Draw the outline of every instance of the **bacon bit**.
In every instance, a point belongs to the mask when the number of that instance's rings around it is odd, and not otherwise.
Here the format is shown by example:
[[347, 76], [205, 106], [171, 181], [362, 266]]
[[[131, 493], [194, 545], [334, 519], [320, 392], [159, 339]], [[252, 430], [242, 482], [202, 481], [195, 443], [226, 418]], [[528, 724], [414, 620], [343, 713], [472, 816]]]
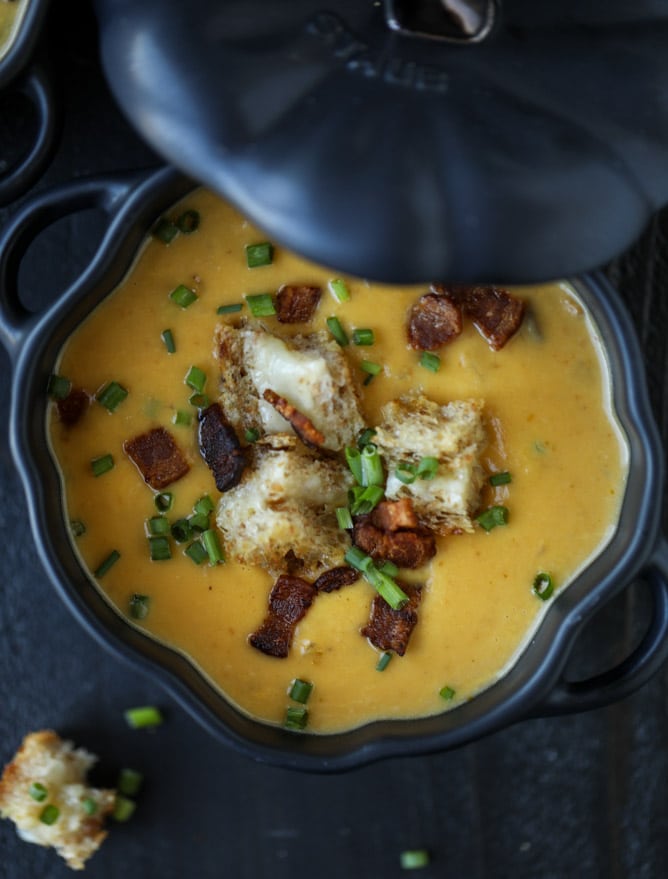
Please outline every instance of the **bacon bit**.
[[419, 521], [414, 509], [412, 499], [407, 497], [392, 501], [385, 500], [380, 502], [370, 515], [370, 520], [374, 526], [384, 531], [394, 532], [400, 530], [416, 530], [419, 526]]
[[276, 298], [277, 320], [282, 323], [299, 323], [311, 321], [321, 298], [321, 288], [316, 286], [300, 285], [284, 285], [279, 288]]
[[361, 634], [369, 639], [377, 649], [385, 651], [393, 651], [400, 656], [404, 655], [412, 632], [418, 620], [417, 608], [421, 598], [421, 588], [412, 586], [404, 583], [399, 584], [410, 600], [399, 610], [393, 610], [379, 594], [375, 595], [372, 601], [368, 623], [361, 630]]
[[323, 572], [316, 580], [313, 584], [316, 592], [322, 592], [329, 593], [356, 582], [360, 576], [359, 572], [353, 568], [348, 566], [341, 566]]
[[57, 401], [57, 410], [59, 419], [65, 426], [70, 427], [74, 426], [83, 416], [87, 410], [90, 404], [90, 397], [85, 390], [78, 388], [72, 388], [66, 397]]
[[432, 290], [436, 293], [441, 294], [462, 307], [464, 314], [472, 319], [475, 325], [493, 350], [499, 351], [518, 330], [522, 323], [524, 312], [524, 302], [503, 289], [494, 287], [446, 285], [432, 285]]
[[269, 388], [263, 392], [263, 398], [273, 406], [291, 425], [294, 431], [305, 445], [315, 448], [319, 448], [325, 443], [325, 437], [313, 424], [308, 417], [304, 415], [285, 399]]
[[359, 517], [354, 525], [353, 534], [353, 543], [369, 555], [375, 560], [382, 560], [391, 561], [399, 567], [408, 568], [414, 568], [421, 567], [435, 555], [436, 547], [433, 533], [427, 529], [420, 529], [397, 531], [385, 531], [377, 527], [370, 521], [370, 517]]
[[317, 594], [314, 585], [298, 577], [287, 575], [280, 575], [270, 592], [268, 613], [261, 625], [248, 639], [251, 646], [270, 656], [281, 658], [287, 657], [297, 623], [302, 619]]
[[124, 442], [123, 449], [138, 469], [144, 479], [150, 487], [156, 490], [161, 490], [170, 484], [184, 476], [190, 469], [187, 460], [169, 432], [164, 427], [158, 427]]
[[217, 403], [213, 403], [200, 413], [198, 435], [200, 451], [207, 465], [214, 475], [216, 485], [219, 491], [224, 492], [234, 487], [240, 482], [246, 463], [244, 453], [234, 430], [225, 417], [222, 407]]
[[448, 297], [434, 292], [422, 295], [410, 310], [408, 324], [408, 339], [410, 347], [420, 350], [435, 350], [456, 338], [462, 331], [462, 315], [460, 306]]

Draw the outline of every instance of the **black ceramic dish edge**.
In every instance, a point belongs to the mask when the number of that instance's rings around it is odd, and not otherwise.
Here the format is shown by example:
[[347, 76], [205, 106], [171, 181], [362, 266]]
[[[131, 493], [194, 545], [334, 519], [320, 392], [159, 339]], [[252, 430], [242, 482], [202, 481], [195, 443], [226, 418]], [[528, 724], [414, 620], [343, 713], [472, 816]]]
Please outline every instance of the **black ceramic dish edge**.
[[[601, 275], [572, 281], [584, 298], [595, 322], [606, 329], [607, 354], [614, 379], [614, 404], [627, 437], [633, 467], [617, 533], [607, 548], [555, 601], [516, 664], [499, 681], [472, 700], [444, 714], [410, 721], [379, 721], [346, 733], [324, 736], [297, 734], [251, 720], [229, 705], [185, 657], [154, 642], [129, 624], [108, 604], [82, 569], [71, 545], [62, 508], [59, 476], [46, 446], [46, 384], [64, 340], [96, 303], [121, 282], [150, 226], [161, 213], [194, 188], [194, 183], [171, 169], [82, 180], [34, 195], [12, 218], [0, 239], [0, 334], [14, 365], [9, 441], [25, 488], [31, 521], [41, 559], [61, 598], [84, 626], [105, 647], [158, 681], [211, 733], [253, 759], [300, 770], [339, 771], [387, 757], [423, 754], [454, 748], [531, 716], [582, 710], [613, 702], [641, 686], [668, 656], [668, 545], [659, 530], [664, 469], [661, 445], [648, 402], [639, 347], [624, 307]], [[108, 228], [86, 272], [42, 315], [31, 315], [19, 303], [16, 280], [21, 257], [38, 232], [59, 217], [90, 207], [104, 210], [109, 218]], [[645, 580], [654, 599], [653, 617], [641, 644], [622, 664], [591, 680], [569, 683], [562, 673], [578, 632], [599, 608], [635, 579]]]

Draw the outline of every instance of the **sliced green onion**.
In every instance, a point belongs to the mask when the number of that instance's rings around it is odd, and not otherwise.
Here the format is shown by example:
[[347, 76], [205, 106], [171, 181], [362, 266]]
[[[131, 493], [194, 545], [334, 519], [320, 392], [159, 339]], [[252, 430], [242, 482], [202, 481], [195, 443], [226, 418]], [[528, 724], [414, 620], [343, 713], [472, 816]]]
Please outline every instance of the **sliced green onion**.
[[189, 403], [193, 406], [199, 410], [207, 408], [210, 404], [210, 399], [206, 394], [198, 393], [194, 393], [189, 399]]
[[171, 534], [178, 544], [186, 542], [192, 538], [192, 529], [189, 520], [185, 518], [180, 518], [171, 525]]
[[350, 510], [348, 507], [337, 507], [336, 512], [337, 522], [340, 529], [345, 530], [353, 528], [353, 522]]
[[47, 388], [47, 393], [53, 400], [63, 400], [68, 396], [72, 387], [71, 380], [53, 373], [49, 378]]
[[209, 513], [198, 513], [196, 512], [187, 519], [192, 532], [204, 532], [209, 526]]
[[158, 515], [160, 516], [153, 516], [147, 520], [147, 525], [148, 535], [157, 536], [168, 534], [170, 531], [170, 526], [168, 520], [164, 516]]
[[53, 804], [48, 804], [40, 811], [39, 819], [42, 823], [50, 826], [54, 824], [60, 816], [60, 810]]
[[371, 566], [364, 572], [366, 578], [386, 602], [395, 610], [401, 609], [409, 600], [406, 594], [391, 577], [377, 569], [375, 566]]
[[512, 482], [512, 475], [507, 471], [491, 474], [488, 481], [491, 486], [500, 486], [508, 484]]
[[135, 593], [131, 595], [129, 602], [129, 610], [130, 616], [134, 619], [141, 620], [145, 619], [148, 615], [150, 607], [150, 596], [142, 594]]
[[202, 533], [201, 538], [203, 544], [208, 554], [210, 564], [215, 565], [225, 562], [225, 557], [219, 539], [217, 531], [213, 529], [208, 529]]
[[168, 353], [171, 354], [175, 353], [176, 347], [174, 337], [171, 329], [164, 329], [161, 334], [161, 338], [165, 346]]
[[199, 228], [200, 222], [200, 215], [198, 211], [191, 209], [180, 214], [176, 220], [176, 226], [180, 232], [186, 235], [192, 234], [194, 232]]
[[91, 469], [94, 476], [98, 477], [108, 472], [114, 468], [114, 460], [112, 454], [106, 454], [91, 460]]
[[139, 791], [142, 785], [144, 778], [143, 774], [131, 768], [123, 768], [120, 772], [117, 784], [117, 790], [122, 794], [128, 796], [135, 796]]
[[111, 552], [98, 567], [94, 572], [94, 576], [97, 578], [103, 577], [118, 560], [120, 557], [120, 553], [114, 549]]
[[130, 708], [124, 711], [124, 717], [128, 725], [134, 729], [155, 727], [163, 723], [163, 717], [161, 712], [157, 707], [148, 705]]
[[249, 268], [253, 268], [265, 266], [271, 264], [273, 260], [273, 245], [269, 242], [262, 242], [245, 246], [247, 266]]
[[365, 515], [371, 512], [383, 498], [384, 494], [384, 487], [381, 485], [369, 485], [364, 488], [362, 492], [358, 494], [353, 503], [350, 510], [352, 515]]
[[284, 723], [284, 728], [292, 730], [302, 730], [306, 728], [308, 721], [308, 709], [302, 706], [291, 706], [287, 708]]
[[235, 313], [237, 313], [241, 311], [243, 307], [243, 303], [236, 303], [232, 304], [224, 305], [218, 307], [216, 313], [220, 315]]
[[362, 360], [360, 363], [360, 368], [368, 374], [363, 383], [367, 385], [381, 372], [382, 368], [380, 364], [367, 360]]
[[362, 485], [363, 478], [362, 459], [362, 454], [359, 449], [349, 446], [345, 446], [345, 457], [349, 468], [358, 484]]
[[381, 672], [385, 670], [390, 662], [392, 658], [392, 653], [388, 651], [384, 651], [380, 656], [376, 665], [376, 670]]
[[87, 797], [82, 800], [81, 803], [82, 808], [85, 813], [90, 816], [95, 815], [98, 809], [98, 804], [93, 798]]
[[260, 435], [259, 429], [254, 428], [249, 428], [245, 430], [244, 437], [248, 443], [255, 443], [259, 439]]
[[393, 563], [391, 561], [385, 560], [378, 567], [379, 571], [391, 577], [396, 577], [399, 572], [399, 568]]
[[430, 860], [429, 853], [424, 849], [415, 849], [413, 850], [406, 850], [400, 853], [400, 864], [402, 869], [409, 870], [424, 868], [429, 865]]
[[372, 442], [373, 438], [377, 433], [376, 429], [372, 428], [366, 428], [360, 432], [357, 441], [358, 450], [362, 451], [366, 445]]
[[376, 445], [372, 443], [368, 443], [363, 449], [361, 453], [362, 473], [362, 485], [367, 486], [378, 485], [383, 485], [385, 480], [381, 458], [378, 452]]
[[434, 457], [423, 457], [418, 463], [416, 471], [416, 475], [423, 480], [432, 480], [436, 475], [439, 465], [438, 459]]
[[400, 462], [394, 472], [396, 477], [404, 484], [408, 485], [413, 483], [417, 477], [417, 466], [409, 462]]
[[368, 568], [373, 565], [373, 560], [358, 547], [352, 545], [346, 552], [344, 556], [345, 561], [351, 566], [360, 571], [365, 573]]
[[353, 343], [358, 346], [369, 346], [374, 344], [374, 333], [372, 329], [368, 328], [353, 329], [352, 337]]
[[191, 289], [182, 284], [180, 284], [169, 293], [169, 298], [177, 305], [184, 309], [188, 307], [198, 299], [197, 294]]
[[214, 511], [215, 507], [214, 503], [208, 494], [203, 496], [195, 503], [193, 508], [196, 513], [202, 513], [208, 515]]
[[191, 426], [193, 417], [191, 413], [187, 411], [183, 410], [177, 410], [172, 419], [172, 423], [176, 425], [183, 426]]
[[476, 517], [476, 520], [483, 529], [488, 532], [498, 526], [506, 525], [508, 520], [508, 509], [504, 506], [492, 506]]
[[421, 366], [435, 373], [439, 371], [441, 365], [441, 361], [439, 356], [431, 352], [423, 351], [419, 362]]
[[345, 348], [349, 343], [349, 339], [339, 320], [336, 316], [331, 316], [326, 319], [327, 326], [333, 336], [340, 346]]
[[206, 375], [203, 370], [196, 366], [191, 365], [184, 379], [185, 383], [197, 392], [202, 393], [206, 382]]
[[554, 591], [554, 584], [553, 579], [549, 573], [545, 572], [539, 572], [534, 579], [532, 587], [533, 593], [539, 598], [544, 601], [548, 600], [552, 595]]
[[170, 244], [178, 234], [179, 231], [177, 227], [172, 221], [165, 217], [161, 217], [157, 222], [152, 229], [152, 235], [161, 241], [166, 244]]
[[48, 795], [48, 791], [46, 787], [39, 782], [34, 782], [30, 784], [29, 790], [29, 794], [32, 799], [37, 802], [44, 802]]
[[328, 282], [328, 284], [330, 291], [337, 302], [342, 303], [350, 299], [350, 292], [345, 281], [341, 279], [333, 279]]
[[293, 700], [306, 705], [313, 689], [313, 683], [302, 679], [295, 679], [292, 684], [288, 693], [289, 697]]
[[201, 541], [198, 539], [194, 541], [186, 548], [185, 553], [195, 564], [200, 565], [209, 558], [208, 553]]
[[156, 508], [161, 512], [168, 512], [171, 508], [173, 504], [173, 494], [170, 492], [163, 492], [156, 495], [154, 501]]
[[80, 520], [71, 520], [69, 524], [71, 533], [74, 537], [79, 537], [86, 533], [86, 527], [84, 523]]
[[123, 823], [129, 820], [133, 814], [136, 808], [136, 803], [132, 800], [117, 793], [115, 800], [114, 808], [112, 813], [112, 817], [116, 822]]
[[440, 697], [445, 700], [449, 701], [453, 699], [456, 693], [455, 689], [449, 686], [444, 686], [439, 692]]
[[272, 296], [268, 293], [247, 295], [246, 294], [245, 298], [252, 315], [255, 317], [263, 317], [275, 315], [276, 311]]
[[149, 538], [150, 557], [152, 561], [162, 561], [171, 559], [172, 556], [170, 543], [168, 538], [163, 536], [158, 536]]
[[128, 395], [128, 391], [116, 381], [112, 381], [105, 386], [96, 396], [97, 401], [111, 412], [115, 411], [119, 404], [124, 401]]

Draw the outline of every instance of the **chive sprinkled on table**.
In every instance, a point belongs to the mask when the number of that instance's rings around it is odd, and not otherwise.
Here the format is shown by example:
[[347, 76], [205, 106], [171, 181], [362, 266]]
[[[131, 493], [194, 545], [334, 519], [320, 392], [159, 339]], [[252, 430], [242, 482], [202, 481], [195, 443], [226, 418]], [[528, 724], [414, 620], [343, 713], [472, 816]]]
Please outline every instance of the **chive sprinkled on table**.
[[130, 727], [135, 729], [146, 728], [152, 728], [161, 725], [164, 719], [160, 709], [155, 706], [149, 705], [133, 707], [125, 710], [124, 715], [126, 722]]

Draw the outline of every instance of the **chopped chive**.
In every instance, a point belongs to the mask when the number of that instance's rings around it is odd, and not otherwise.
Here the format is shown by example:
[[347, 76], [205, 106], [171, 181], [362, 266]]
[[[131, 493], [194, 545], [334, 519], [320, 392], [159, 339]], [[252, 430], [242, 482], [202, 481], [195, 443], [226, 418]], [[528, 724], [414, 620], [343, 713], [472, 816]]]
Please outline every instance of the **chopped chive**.
[[378, 567], [379, 571], [391, 577], [396, 577], [400, 569], [393, 563], [391, 561], [385, 560]]
[[233, 304], [223, 305], [218, 307], [216, 313], [219, 315], [229, 314], [233, 313], [237, 313], [241, 311], [243, 307], [243, 303], [235, 303]]
[[194, 513], [187, 520], [193, 532], [204, 532], [209, 526], [209, 513]]
[[188, 307], [199, 298], [196, 293], [191, 289], [182, 284], [180, 284], [169, 293], [169, 298], [177, 305], [184, 309]]
[[34, 782], [30, 784], [29, 790], [29, 794], [32, 799], [37, 802], [44, 802], [48, 795], [48, 791], [46, 787], [39, 782]]
[[146, 618], [149, 612], [150, 606], [150, 597], [143, 594], [135, 593], [130, 596], [128, 606], [130, 615], [133, 619], [142, 620]]
[[93, 476], [98, 477], [108, 472], [114, 468], [114, 460], [112, 455], [108, 453], [102, 456], [97, 457], [91, 460], [91, 468]]
[[362, 454], [358, 448], [347, 446], [345, 448], [345, 457], [349, 468], [358, 484], [362, 485], [363, 476], [362, 461]]
[[365, 577], [392, 609], [399, 610], [409, 601], [408, 596], [390, 576], [382, 572], [372, 564], [365, 572]]
[[508, 484], [512, 482], [512, 477], [509, 471], [504, 471], [490, 475], [489, 480], [489, 484], [493, 486], [500, 486]]
[[189, 403], [193, 406], [199, 410], [207, 408], [210, 404], [210, 398], [205, 394], [200, 393], [196, 393], [191, 395], [189, 399]]
[[364, 381], [364, 385], [367, 385], [381, 372], [382, 368], [380, 364], [367, 360], [362, 360], [360, 363], [360, 367], [367, 375]]
[[94, 572], [94, 576], [97, 578], [103, 577], [118, 560], [120, 557], [120, 553], [114, 549], [111, 552], [98, 567]]
[[69, 524], [70, 524], [70, 530], [73, 537], [79, 537], [86, 533], [86, 527], [84, 523], [80, 520], [71, 520]]
[[455, 689], [449, 686], [444, 686], [439, 692], [440, 697], [445, 700], [449, 701], [453, 699], [456, 693]]
[[439, 371], [441, 365], [441, 361], [439, 356], [431, 352], [423, 351], [419, 361], [420, 365], [430, 371], [435, 373]]
[[97, 401], [111, 412], [115, 411], [118, 406], [128, 395], [128, 391], [116, 381], [112, 381], [105, 386], [96, 396]]
[[245, 298], [252, 315], [255, 317], [263, 317], [275, 315], [276, 311], [272, 296], [267, 292], [262, 294], [258, 294], [246, 295]]
[[184, 379], [185, 383], [198, 393], [202, 393], [206, 382], [206, 375], [203, 370], [196, 366], [191, 365]]
[[128, 725], [134, 729], [154, 727], [160, 725], [163, 721], [163, 717], [160, 711], [157, 707], [148, 705], [130, 708], [124, 711], [124, 716]]
[[149, 543], [150, 555], [151, 561], [162, 561], [171, 559], [172, 556], [170, 543], [168, 538], [164, 536], [148, 537]]
[[219, 564], [225, 562], [225, 557], [219, 539], [217, 531], [213, 529], [208, 529], [202, 533], [201, 537], [203, 545], [207, 552], [209, 557], [209, 561], [211, 565]]
[[131, 768], [122, 768], [120, 772], [117, 784], [117, 790], [122, 794], [128, 796], [135, 796], [139, 791], [142, 785], [144, 778], [143, 774]]
[[176, 425], [183, 426], [191, 426], [192, 422], [192, 414], [184, 410], [177, 410], [172, 419], [172, 423]]
[[68, 396], [72, 387], [71, 380], [53, 373], [49, 378], [47, 388], [47, 393], [53, 400], [63, 400]]
[[532, 591], [537, 597], [544, 601], [548, 600], [552, 595], [554, 591], [554, 584], [553, 579], [549, 573], [545, 572], [539, 572], [533, 580]]
[[388, 651], [384, 651], [380, 656], [376, 665], [376, 670], [381, 672], [385, 670], [390, 662], [392, 658], [392, 653]]
[[165, 346], [168, 353], [171, 354], [175, 353], [176, 347], [173, 334], [171, 329], [164, 329], [161, 334], [161, 338]]
[[373, 438], [377, 432], [374, 428], [366, 428], [360, 432], [357, 441], [358, 450], [362, 451], [366, 445], [372, 442]]
[[430, 863], [429, 853], [424, 849], [416, 849], [414, 850], [406, 850], [400, 853], [400, 864], [402, 869], [409, 870], [418, 869], [426, 867]]
[[152, 230], [152, 235], [165, 244], [170, 244], [178, 234], [179, 231], [177, 227], [172, 221], [165, 217], [161, 217], [156, 223]]
[[149, 535], [158, 536], [168, 534], [170, 530], [170, 526], [168, 520], [164, 516], [158, 515], [160, 516], [153, 516], [147, 520], [147, 530]]
[[193, 508], [196, 513], [202, 513], [207, 515], [213, 512], [215, 508], [215, 506], [210, 496], [208, 494], [203, 496], [195, 503]]
[[378, 452], [376, 445], [372, 443], [366, 444], [361, 453], [362, 473], [362, 485], [367, 486], [375, 485], [378, 486], [383, 485], [385, 480], [381, 458]]
[[338, 507], [336, 510], [336, 515], [339, 528], [343, 530], [347, 530], [353, 528], [353, 522], [350, 510], [348, 507]]
[[353, 329], [352, 337], [353, 343], [358, 346], [369, 346], [374, 344], [374, 333], [372, 329], [366, 328]]
[[409, 462], [400, 462], [394, 472], [396, 477], [404, 484], [409, 485], [413, 483], [417, 477], [417, 466]]
[[381, 485], [374, 484], [364, 487], [362, 492], [358, 494], [351, 506], [351, 511], [352, 515], [365, 515], [371, 512], [377, 505], [383, 497], [385, 488]]
[[302, 706], [291, 706], [287, 708], [284, 723], [284, 728], [292, 730], [302, 730], [306, 728], [308, 721], [308, 710]]
[[423, 480], [432, 480], [436, 475], [439, 466], [439, 462], [437, 458], [428, 456], [421, 458], [417, 466], [416, 475]]
[[508, 509], [504, 506], [492, 506], [476, 517], [476, 520], [483, 529], [488, 532], [498, 526], [506, 525], [508, 520]]
[[200, 215], [198, 211], [191, 209], [180, 214], [176, 220], [176, 226], [180, 232], [186, 235], [192, 234], [194, 232], [199, 228], [200, 222]]
[[186, 542], [192, 538], [192, 529], [189, 520], [185, 518], [180, 518], [173, 523], [170, 528], [171, 534], [177, 543], [182, 543]]
[[201, 541], [202, 540], [197, 539], [190, 544], [184, 551], [187, 556], [197, 565], [201, 565], [204, 561], [208, 559], [208, 553]]
[[345, 348], [349, 343], [349, 339], [339, 320], [336, 316], [329, 316], [326, 321], [327, 326], [332, 335], [340, 346]]
[[90, 797], [85, 797], [81, 802], [82, 810], [88, 815], [90, 816], [95, 815], [98, 809], [98, 805], [96, 801]]
[[168, 512], [171, 508], [173, 504], [173, 494], [170, 492], [161, 492], [155, 496], [154, 501], [156, 508], [161, 512]]
[[303, 704], [307, 703], [313, 689], [314, 683], [297, 678], [293, 681], [288, 694], [292, 700]]
[[112, 812], [112, 818], [117, 822], [123, 823], [129, 820], [133, 814], [136, 808], [136, 803], [132, 800], [120, 794], [117, 794], [115, 799], [114, 808]]
[[346, 552], [344, 556], [345, 561], [351, 566], [363, 573], [373, 564], [373, 560], [358, 547], [352, 545]]
[[254, 428], [249, 428], [245, 430], [244, 437], [248, 443], [255, 443], [259, 439], [260, 435], [259, 429]]
[[249, 268], [253, 268], [265, 266], [271, 264], [273, 260], [273, 245], [269, 242], [262, 242], [245, 246], [247, 266]]
[[39, 814], [39, 820], [44, 824], [51, 826], [57, 821], [60, 815], [60, 810], [53, 804], [46, 804]]
[[330, 291], [337, 302], [342, 303], [350, 299], [350, 292], [345, 281], [341, 279], [333, 279], [328, 282], [328, 284]]

